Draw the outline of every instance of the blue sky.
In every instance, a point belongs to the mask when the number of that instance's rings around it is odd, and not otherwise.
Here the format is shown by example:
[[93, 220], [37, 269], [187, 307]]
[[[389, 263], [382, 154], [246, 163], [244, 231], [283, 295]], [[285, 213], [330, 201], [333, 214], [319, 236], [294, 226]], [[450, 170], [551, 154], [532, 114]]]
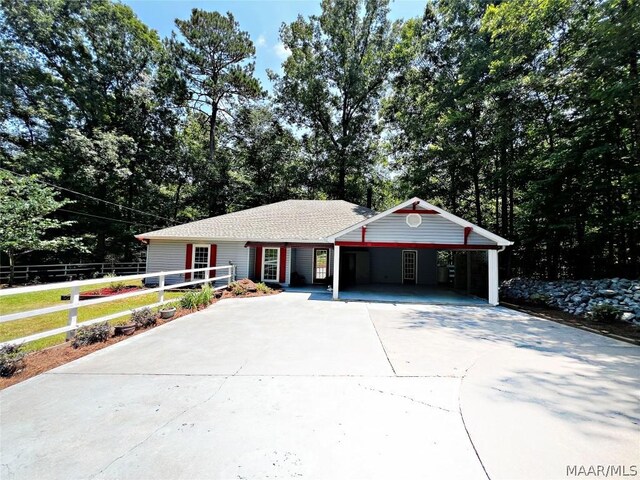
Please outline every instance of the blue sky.
[[[279, 29], [283, 22], [290, 23], [300, 14], [306, 16], [320, 13], [320, 0], [237, 0], [233, 1], [213, 0], [204, 1], [182, 0], [121, 0], [130, 6], [144, 23], [156, 30], [163, 37], [169, 36], [174, 27], [174, 18], [185, 19], [189, 17], [192, 8], [218, 11], [222, 13], [229, 11], [233, 13], [241, 28], [249, 33], [256, 46], [256, 76], [261, 80], [263, 87], [270, 90], [270, 85], [266, 75], [266, 68], [278, 71], [286, 54], [279, 41]], [[422, 14], [427, 0], [392, 0], [390, 11], [390, 19], [411, 18]]]

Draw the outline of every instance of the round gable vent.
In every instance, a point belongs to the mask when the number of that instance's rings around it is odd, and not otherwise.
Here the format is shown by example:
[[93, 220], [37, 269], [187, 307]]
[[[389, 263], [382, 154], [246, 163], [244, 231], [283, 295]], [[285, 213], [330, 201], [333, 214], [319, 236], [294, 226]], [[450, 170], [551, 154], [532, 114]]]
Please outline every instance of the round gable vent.
[[421, 225], [422, 221], [421, 215], [412, 213], [406, 216], [406, 222], [408, 226], [412, 228], [416, 228]]

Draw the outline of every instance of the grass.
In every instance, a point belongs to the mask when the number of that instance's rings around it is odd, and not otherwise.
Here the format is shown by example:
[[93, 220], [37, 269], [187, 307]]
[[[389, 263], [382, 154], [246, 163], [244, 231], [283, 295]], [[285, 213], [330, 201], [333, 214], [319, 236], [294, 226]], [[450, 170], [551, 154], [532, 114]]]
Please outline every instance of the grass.
[[[0, 342], [18, 338], [67, 325], [68, 311], [61, 311], [22, 319], [10, 322], [0, 323]], [[62, 288], [53, 290], [0, 297], [0, 314], [6, 314], [36, 309], [61, 304], [60, 296], [70, 294], [70, 288]], [[157, 292], [147, 294], [79, 308], [78, 315], [78, 323], [157, 302]], [[64, 333], [25, 344], [25, 350], [29, 351], [38, 350], [64, 342], [66, 337]], [[81, 288], [81, 293], [109, 286], [113, 282], [105, 282], [104, 284], [92, 285]], [[168, 291], [164, 294], [167, 300], [181, 297], [183, 293]], [[122, 317], [113, 320], [109, 323], [119, 323], [131, 314], [125, 313]], [[143, 286], [141, 281], [127, 282], [127, 285]]]

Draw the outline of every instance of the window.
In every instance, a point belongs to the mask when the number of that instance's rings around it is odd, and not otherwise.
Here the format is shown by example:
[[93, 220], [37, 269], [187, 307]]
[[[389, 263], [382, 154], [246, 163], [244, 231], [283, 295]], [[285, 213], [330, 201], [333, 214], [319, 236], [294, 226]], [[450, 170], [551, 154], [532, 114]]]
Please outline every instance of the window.
[[420, 226], [422, 222], [422, 217], [418, 214], [413, 214], [413, 213], [407, 215], [406, 220], [407, 225], [411, 227], [412, 228], [416, 228]]
[[[194, 269], [203, 268], [209, 267], [210, 255], [210, 245], [194, 245], [193, 252], [193, 260], [192, 264]], [[195, 279], [201, 279], [208, 278], [209, 274], [209, 270], [206, 271], [194, 272], [193, 277]]]
[[262, 281], [270, 281], [277, 282], [279, 277], [279, 248], [264, 248], [263, 270], [262, 275]]

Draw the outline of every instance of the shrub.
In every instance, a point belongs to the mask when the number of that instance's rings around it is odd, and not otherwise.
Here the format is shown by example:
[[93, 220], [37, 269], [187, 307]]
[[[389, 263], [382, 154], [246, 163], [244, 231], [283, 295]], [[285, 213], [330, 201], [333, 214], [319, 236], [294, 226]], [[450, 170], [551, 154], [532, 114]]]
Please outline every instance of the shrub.
[[72, 343], [72, 347], [76, 348], [106, 341], [110, 335], [110, 325], [106, 322], [80, 327], [76, 332]]
[[10, 377], [20, 370], [24, 367], [24, 358], [25, 354], [22, 349], [22, 346], [18, 345], [6, 345], [0, 348], [0, 377]]
[[[109, 288], [110, 288], [115, 292], [119, 292], [127, 288], [127, 287], [124, 281], [114, 281], [109, 284]], [[106, 274], [104, 278], [117, 278], [117, 274], [116, 276], [115, 273]]]
[[602, 304], [601, 305], [597, 305], [592, 309], [590, 313], [593, 320], [598, 322], [607, 323], [612, 323], [616, 322], [621, 321], [622, 317], [622, 311], [612, 305]]
[[528, 301], [531, 304], [537, 306], [549, 306], [550, 302], [550, 297], [547, 295], [538, 293], [534, 293], [529, 296]]
[[234, 284], [232, 284], [231, 291], [234, 295], [238, 296], [242, 295], [246, 293], [246, 290], [243, 286], [236, 283]]
[[264, 293], [268, 293], [272, 291], [272, 289], [264, 283], [262, 282], [257, 284], [256, 285], [256, 290], [259, 292]]
[[198, 292], [187, 292], [180, 300], [180, 306], [185, 309], [192, 310], [196, 309], [198, 305]]
[[136, 324], [136, 328], [145, 328], [156, 325], [157, 321], [157, 317], [155, 313], [149, 308], [145, 308], [134, 311], [131, 316], [131, 322]]
[[208, 306], [212, 301], [214, 294], [213, 289], [208, 285], [204, 285], [198, 293], [197, 296], [197, 302], [198, 306]]

